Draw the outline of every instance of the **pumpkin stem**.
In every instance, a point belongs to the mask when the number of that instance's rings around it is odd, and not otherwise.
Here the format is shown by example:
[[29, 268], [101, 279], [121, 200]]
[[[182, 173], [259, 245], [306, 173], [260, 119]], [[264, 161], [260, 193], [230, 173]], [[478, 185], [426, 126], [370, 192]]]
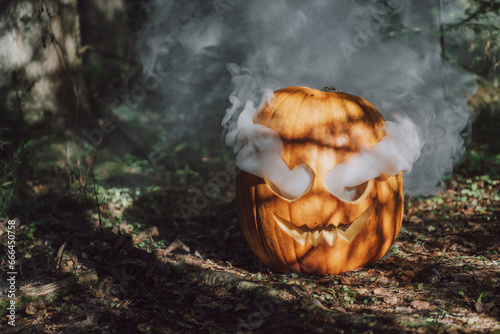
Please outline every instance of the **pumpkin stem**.
[[333, 86], [327, 86], [322, 89], [321, 90], [321, 91], [328, 92], [338, 92], [338, 90]]

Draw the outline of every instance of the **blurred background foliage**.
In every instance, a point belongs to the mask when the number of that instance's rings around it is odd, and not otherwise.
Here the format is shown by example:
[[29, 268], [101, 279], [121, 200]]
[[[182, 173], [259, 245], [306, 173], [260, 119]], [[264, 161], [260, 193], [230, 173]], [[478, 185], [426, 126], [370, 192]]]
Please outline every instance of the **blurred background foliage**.
[[[224, 146], [218, 131], [224, 110], [208, 111], [213, 115], [202, 122], [186, 114], [182, 120], [178, 114], [162, 113], [161, 123], [155, 107], [162, 96], [160, 90], [146, 90], [147, 97], [138, 102], [127, 99], [137, 87], [144, 86], [144, 77], [135, 47], [139, 33], [147, 21], [148, 1], [118, 0], [102, 2], [96, 0], [42, 1], [35, 0], [17, 1], [1, 0], [0, 5], [2, 42], [10, 41], [13, 45], [2, 44], [0, 48], [13, 48], [10, 54], [5, 52], [0, 71], [3, 78], [0, 82], [0, 217], [30, 217], [42, 212], [40, 196], [53, 202], [53, 193], [92, 201], [96, 197], [115, 208], [126, 206], [132, 198], [148, 198], [152, 210], [159, 209], [172, 202], [164, 192], [174, 193], [177, 201], [183, 200], [183, 193], [203, 186], [212, 171], [226, 170], [226, 163], [232, 159], [231, 151]], [[500, 48], [500, 1], [464, 0], [467, 7], [463, 21], [453, 25], [442, 23], [440, 29], [444, 61], [456, 63], [477, 76], [478, 92], [468, 101], [475, 118], [468, 144], [468, 154], [455, 171], [464, 176], [487, 175], [497, 179], [500, 162]], [[223, 201], [231, 197], [231, 189], [224, 189], [214, 201]], [[432, 14], [439, 15], [440, 9], [437, 1]], [[182, 123], [186, 126], [181, 132], [177, 125]], [[197, 1], [191, 0], [190, 5], [197, 5]]]

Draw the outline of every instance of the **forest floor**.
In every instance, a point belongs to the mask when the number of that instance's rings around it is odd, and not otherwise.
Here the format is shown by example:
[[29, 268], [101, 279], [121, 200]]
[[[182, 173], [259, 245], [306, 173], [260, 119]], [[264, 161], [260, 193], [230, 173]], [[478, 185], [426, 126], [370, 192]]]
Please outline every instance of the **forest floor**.
[[93, 201], [92, 184], [85, 197], [75, 191], [71, 194], [43, 184], [32, 183], [34, 201], [27, 204], [35, 214], [30, 218], [9, 217], [1, 221], [0, 238], [2, 245], [7, 249], [9, 219], [15, 220], [16, 262], [16, 296], [15, 327], [8, 325], [6, 309], [9, 304], [8, 264], [2, 256], [1, 314], [0, 333], [475, 333], [500, 333], [500, 182], [487, 176], [467, 178], [456, 176], [447, 181], [444, 190], [432, 197], [406, 199], [402, 231], [390, 252], [380, 261], [371, 266], [339, 275], [317, 276], [278, 273], [268, 270], [252, 253], [240, 230], [231, 188], [222, 200], [215, 200], [203, 205], [205, 209], [184, 218], [179, 212], [178, 203], [192, 203], [197, 193], [178, 189], [159, 188], [147, 193], [110, 189], [99, 206]]

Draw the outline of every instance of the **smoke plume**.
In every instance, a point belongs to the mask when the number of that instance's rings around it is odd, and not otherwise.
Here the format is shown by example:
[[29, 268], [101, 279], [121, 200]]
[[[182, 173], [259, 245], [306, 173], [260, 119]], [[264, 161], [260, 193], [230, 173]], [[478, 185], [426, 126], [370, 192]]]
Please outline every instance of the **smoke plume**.
[[[280, 0], [272, 1], [216, 0], [199, 8], [199, 2], [182, 2], [153, 0], [150, 20], [143, 33], [140, 50], [145, 70], [149, 74], [159, 67], [170, 74], [164, 82], [165, 96], [163, 108], [180, 119], [189, 118], [203, 120], [223, 116], [212, 111], [227, 109], [222, 120], [226, 144], [232, 147], [239, 167], [269, 180], [280, 189], [285, 197], [292, 198], [307, 189], [310, 176], [306, 166], [299, 166], [292, 170], [280, 159], [283, 147], [279, 138], [272, 130], [253, 123], [252, 118], [263, 102], [272, 97], [272, 92], [287, 86], [304, 86], [316, 88], [333, 85], [340, 91], [360, 96], [372, 103], [386, 119], [385, 130], [388, 135], [371, 149], [363, 148], [355, 157], [333, 169], [327, 178], [326, 186], [340, 197], [349, 198], [348, 188], [382, 173], [393, 174], [400, 170], [411, 171], [405, 174], [405, 192], [415, 195], [430, 194], [436, 191], [464, 152], [464, 137], [472, 119], [465, 98], [475, 92], [474, 77], [442, 59], [438, 33], [440, 24], [458, 22], [463, 16], [462, 1], [446, 0], [441, 14], [433, 1], [346, 1], [318, 0], [313, 2]], [[358, 171], [345, 173], [341, 169]]]

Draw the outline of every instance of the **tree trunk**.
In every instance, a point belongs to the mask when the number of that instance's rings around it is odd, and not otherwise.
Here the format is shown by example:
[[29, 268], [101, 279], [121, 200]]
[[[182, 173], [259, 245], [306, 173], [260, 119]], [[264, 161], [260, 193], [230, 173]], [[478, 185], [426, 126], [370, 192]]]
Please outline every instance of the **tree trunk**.
[[60, 131], [64, 129], [74, 129], [76, 122], [90, 121], [92, 117], [84, 88], [81, 72], [81, 60], [77, 55], [80, 39], [79, 17], [76, 0], [57, 1], [53, 0], [21, 0], [19, 1], [3, 1], [5, 10], [1, 12], [0, 17], [4, 23], [0, 28], [0, 37], [2, 41], [0, 48], [0, 108], [21, 114], [30, 130], [50, 131]]

